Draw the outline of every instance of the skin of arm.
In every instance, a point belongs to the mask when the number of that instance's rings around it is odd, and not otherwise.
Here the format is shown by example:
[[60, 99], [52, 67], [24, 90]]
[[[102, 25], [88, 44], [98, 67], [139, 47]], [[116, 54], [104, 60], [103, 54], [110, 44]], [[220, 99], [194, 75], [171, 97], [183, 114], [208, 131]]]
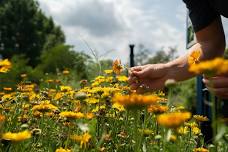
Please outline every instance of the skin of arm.
[[222, 24], [220, 18], [217, 18], [209, 25], [200, 31], [196, 32], [197, 43], [192, 47], [188, 51], [189, 53], [174, 60], [170, 62], [162, 64], [150, 64], [142, 66], [137, 66], [130, 69], [129, 74], [129, 82], [131, 89], [135, 90], [138, 92], [143, 92], [144, 88], [140, 86], [146, 86], [146, 88], [152, 91], [155, 90], [164, 89], [165, 81], [169, 79], [173, 79], [177, 81], [182, 81], [196, 76], [188, 71], [188, 56], [192, 51], [197, 50], [201, 50], [201, 55], [200, 60], [205, 60], [214, 58], [223, 55], [225, 48], [225, 38]]
[[192, 51], [197, 50], [201, 50], [201, 55], [200, 60], [206, 60], [221, 56], [223, 56], [225, 48], [225, 38], [222, 24], [220, 18], [219, 18], [215, 20], [210, 24], [210, 25], [203, 29], [197, 32], [196, 31], [196, 35], [197, 43], [189, 49], [189, 54], [187, 54], [181, 57], [166, 64], [166, 68], [167, 67], [169, 72], [167, 77], [170, 79], [175, 79], [176, 81], [180, 81], [188, 79], [194, 76], [196, 76], [188, 71], [188, 56]]

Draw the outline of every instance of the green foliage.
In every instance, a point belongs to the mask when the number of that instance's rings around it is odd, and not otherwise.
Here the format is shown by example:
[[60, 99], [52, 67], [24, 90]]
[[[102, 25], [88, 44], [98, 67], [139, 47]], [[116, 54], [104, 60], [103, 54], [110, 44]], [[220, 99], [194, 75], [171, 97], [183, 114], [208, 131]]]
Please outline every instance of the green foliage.
[[178, 104], [184, 105], [188, 110], [194, 110], [194, 109], [196, 106], [196, 79], [194, 78], [181, 82], [179, 82], [178, 85], [176, 85], [173, 89], [173, 95], [175, 99], [175, 102]]
[[32, 68], [31, 67], [26, 65], [28, 61], [29, 60], [24, 57], [26, 56], [20, 55], [16, 55], [12, 57], [12, 68], [8, 73], [2, 74], [0, 76], [0, 85], [1, 83], [0, 87], [10, 87], [14, 88], [16, 87], [15, 84], [17, 84], [22, 80], [20, 76], [22, 74], [26, 73], [26, 74], [30, 72], [31, 70], [32, 72]]
[[138, 65], [142, 65], [146, 63], [148, 59], [149, 55], [150, 57], [150, 53], [149, 49], [145, 48], [145, 46], [141, 44], [140, 43], [137, 49], [136, 48], [135, 60], [135, 64]]
[[[101, 60], [100, 61], [101, 69], [100, 69], [99, 64], [95, 62], [96, 61], [90, 59], [90, 61], [89, 59], [87, 63], [87, 67], [86, 69], [88, 70], [86, 70], [88, 74], [88, 78], [89, 80], [93, 79], [98, 75], [104, 74], [103, 73], [104, 69], [105, 70], [112, 69], [112, 63], [113, 61], [109, 59]], [[100, 70], [101, 70], [102, 73], [100, 73]]]
[[155, 51], [155, 54], [153, 55], [151, 55], [151, 51], [147, 48], [145, 48], [145, 46], [141, 44], [136, 48], [135, 59], [135, 64], [137, 65], [152, 64], [161, 63], [165, 63], [174, 59], [177, 57], [177, 48], [175, 47], [169, 47], [169, 49], [168, 51], [164, 51], [163, 47], [161, 50]]
[[49, 48], [54, 46], [59, 43], [65, 42], [65, 37], [59, 26], [58, 28], [54, 23], [52, 18], [47, 18], [41, 11], [37, 2], [33, 0], [2, 0], [0, 6], [0, 22], [1, 20], [0, 29], [0, 54], [5, 58], [10, 58], [16, 54], [24, 54], [29, 59], [28, 64], [34, 66], [39, 63], [39, 57], [43, 49]]
[[172, 47], [170, 47], [168, 52], [166, 52], [163, 50], [157, 51], [155, 54], [155, 55], [148, 59], [149, 60], [145, 63], [149, 64], [164, 63], [168, 62], [176, 58], [177, 49]]
[[76, 72], [78, 77], [81, 78], [87, 78], [86, 71], [86, 62], [87, 58], [90, 58], [88, 56], [82, 53], [75, 52], [72, 48], [72, 47], [67, 45], [59, 44], [59, 45], [43, 52], [41, 56], [41, 63], [37, 68], [46, 73], [57, 73], [62, 71], [66, 69], [71, 69]]

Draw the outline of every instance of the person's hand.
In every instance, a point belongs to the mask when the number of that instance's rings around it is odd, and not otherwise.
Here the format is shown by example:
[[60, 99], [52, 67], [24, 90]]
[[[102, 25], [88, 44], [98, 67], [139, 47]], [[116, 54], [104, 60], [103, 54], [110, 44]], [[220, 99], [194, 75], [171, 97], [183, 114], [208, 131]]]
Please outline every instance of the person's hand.
[[129, 81], [128, 81], [131, 88], [131, 89], [136, 90], [136, 91], [141, 93], [147, 91], [158, 90], [164, 88], [164, 84], [167, 79], [168, 71], [165, 64], [149, 64], [147, 65], [141, 66], [137, 66], [130, 69], [129, 74]]
[[210, 92], [214, 93], [216, 96], [222, 99], [228, 99], [228, 75], [224, 75], [226, 76], [218, 76], [210, 78], [205, 77], [204, 76], [203, 81]]

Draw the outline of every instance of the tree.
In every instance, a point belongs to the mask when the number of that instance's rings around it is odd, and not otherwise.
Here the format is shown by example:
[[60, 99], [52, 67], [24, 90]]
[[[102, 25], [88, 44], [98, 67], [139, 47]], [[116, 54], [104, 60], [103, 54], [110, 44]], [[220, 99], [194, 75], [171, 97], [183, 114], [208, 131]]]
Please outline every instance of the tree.
[[5, 58], [10, 58], [16, 54], [25, 54], [26, 57], [29, 58], [29, 65], [36, 66], [39, 62], [39, 57], [43, 49], [47, 49], [54, 46], [59, 43], [64, 43], [65, 37], [60, 27], [56, 26], [51, 18], [47, 18], [42, 12], [39, 8], [39, 6], [37, 2], [33, 0], [2, 0], [0, 3], [0, 19], [1, 23], [0, 24], [0, 54]]
[[25, 73], [28, 74], [32, 71], [32, 68], [29, 66], [27, 66], [28, 59], [27, 59], [22, 55], [16, 55], [12, 57], [11, 61], [12, 63], [12, 67], [9, 72], [8, 72], [4, 74], [0, 74], [0, 90], [4, 87], [10, 87], [15, 88], [16, 84], [18, 84], [21, 80], [21, 79], [20, 75]]
[[174, 47], [169, 47], [169, 51], [167, 52], [166, 52], [163, 50], [157, 51], [155, 54], [155, 55], [148, 59], [147, 64], [152, 64], [161, 63], [165, 63], [170, 61], [176, 58], [176, 53], [177, 51], [175, 47], [173, 48]]
[[59, 71], [63, 71], [65, 69], [71, 69], [75, 71], [77, 73], [78, 77], [85, 79], [87, 78], [86, 69], [86, 63], [89, 56], [83, 53], [74, 51], [72, 47], [72, 46], [61, 44], [51, 48], [48, 50], [42, 52], [41, 57], [41, 62], [39, 66], [37, 68], [47, 73], [55, 73]]
[[146, 47], [142, 44], [139, 44], [138, 48], [136, 49], [135, 60], [135, 64], [138, 65], [142, 65], [146, 63], [149, 57], [150, 53], [149, 49], [145, 48]]

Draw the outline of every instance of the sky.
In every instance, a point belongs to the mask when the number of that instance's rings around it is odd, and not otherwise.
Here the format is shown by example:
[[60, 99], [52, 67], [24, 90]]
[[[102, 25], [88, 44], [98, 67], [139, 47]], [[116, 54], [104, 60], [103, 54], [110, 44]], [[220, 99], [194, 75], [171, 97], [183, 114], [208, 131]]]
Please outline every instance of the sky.
[[[91, 49], [95, 51], [97, 55], [101, 59], [107, 58], [112, 59], [120, 59], [126, 63], [129, 59], [129, 44], [135, 44], [137, 49], [140, 43], [150, 50], [150, 55], [162, 48], [168, 51], [168, 47], [177, 47], [178, 54], [182, 54], [186, 52], [185, 45], [186, 47], [186, 7], [182, 0], [38, 0], [38, 1], [43, 12], [48, 16], [52, 16], [56, 24], [60, 25], [66, 36], [66, 43], [74, 46], [75, 50], [79, 51], [83, 51], [88, 54], [92, 55]], [[228, 27], [228, 22], [223, 23]], [[228, 29], [224, 32], [228, 34]]]

